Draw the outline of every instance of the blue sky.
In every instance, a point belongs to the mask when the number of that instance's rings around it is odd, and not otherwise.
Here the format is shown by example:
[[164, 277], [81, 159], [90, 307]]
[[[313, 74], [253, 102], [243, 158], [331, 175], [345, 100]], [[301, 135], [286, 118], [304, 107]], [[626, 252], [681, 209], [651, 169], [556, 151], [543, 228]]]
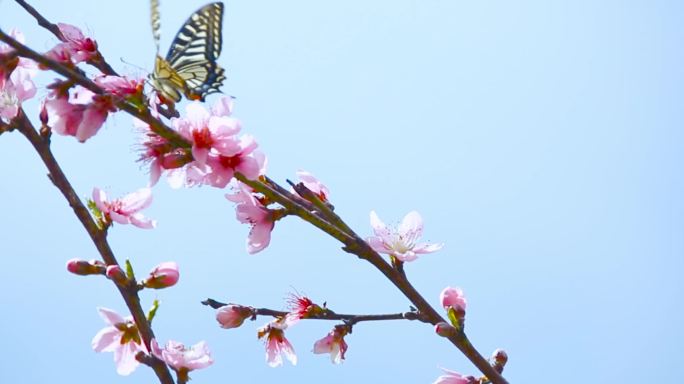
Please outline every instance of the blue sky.
[[[436, 306], [440, 290], [447, 285], [463, 287], [469, 300], [466, 329], [476, 347], [485, 355], [500, 347], [510, 354], [505, 373], [510, 382], [670, 382], [683, 339], [684, 201], [684, 114], [683, 3], [675, 1], [357, 1], [274, 2], [232, 1], [225, 3], [224, 48], [219, 63], [228, 70], [224, 93], [237, 97], [235, 114], [269, 157], [269, 177], [282, 182], [300, 168], [312, 172], [329, 186], [336, 210], [360, 235], [370, 234], [368, 213], [375, 209], [384, 221], [396, 221], [414, 209], [425, 219], [425, 240], [445, 243], [445, 249], [405, 266], [414, 285]], [[238, 223], [222, 192], [208, 187], [174, 191], [162, 182], [155, 189], [155, 201], [146, 213], [160, 222], [153, 232], [119, 225], [110, 231], [110, 241], [119, 260], [130, 258], [141, 276], [160, 261], [177, 260], [182, 278], [175, 288], [141, 294], [147, 306], [157, 297], [163, 303], [153, 326], [160, 340], [207, 341], [217, 362], [192, 376], [195, 382], [370, 382], [431, 383], [444, 367], [470, 374], [478, 373], [468, 361], [427, 326], [411, 322], [360, 324], [348, 338], [347, 362], [334, 367], [326, 357], [310, 354], [313, 342], [329, 331], [333, 323], [303, 322], [287, 332], [299, 356], [298, 367], [268, 368], [255, 329], [268, 321], [265, 317], [230, 332], [216, 327], [213, 312], [198, 303], [206, 297], [280, 309], [288, 292], [299, 291], [339, 312], [378, 313], [406, 311], [410, 303], [366, 263], [339, 250], [339, 244], [293, 217], [277, 223], [270, 248], [252, 257], [245, 252], [246, 227]], [[5, 348], [0, 368], [7, 382], [70, 382], [147, 383], [154, 379], [150, 369], [140, 369], [126, 379], [116, 374], [111, 355], [93, 353], [89, 340], [104, 325], [94, 309], [100, 305], [123, 312], [125, 307], [108, 280], [68, 275], [63, 265], [68, 258], [96, 258], [95, 250], [27, 142], [17, 132], [0, 136], [0, 253], [3, 257], [0, 332]], [[120, 73], [141, 74], [152, 68], [155, 51], [145, 1], [95, 2], [65, 0], [34, 5], [51, 21], [73, 23], [94, 35], [107, 59]], [[98, 135], [84, 145], [65, 137], [53, 137], [53, 150], [80, 195], [85, 198], [96, 185], [117, 196], [144, 186], [148, 176], [136, 161], [136, 135], [129, 116], [116, 114]], [[12, 1], [0, 1], [0, 29], [21, 28], [33, 48], [46, 52], [56, 41]], [[166, 49], [180, 25], [203, 1], [170, 2], [162, 1], [162, 50]], [[43, 73], [36, 81], [43, 86], [55, 76]], [[38, 103], [25, 105], [35, 118]]]

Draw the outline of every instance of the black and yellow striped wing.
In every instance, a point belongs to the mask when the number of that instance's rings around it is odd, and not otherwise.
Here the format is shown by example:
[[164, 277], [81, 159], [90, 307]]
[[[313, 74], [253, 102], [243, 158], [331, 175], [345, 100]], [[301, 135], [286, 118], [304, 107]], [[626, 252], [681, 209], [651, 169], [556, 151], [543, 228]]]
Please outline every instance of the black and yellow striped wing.
[[[151, 84], [164, 98], [178, 102], [183, 94], [190, 100], [204, 100], [208, 94], [220, 92], [219, 88], [225, 79], [224, 70], [216, 62], [221, 52], [222, 44], [222, 31], [223, 5], [220, 1], [206, 5], [191, 15], [176, 35], [165, 59], [157, 56], [155, 64], [155, 69], [151, 77]], [[152, 10], [152, 18], [154, 35], [158, 37], [159, 15], [155, 8], [154, 0]]]

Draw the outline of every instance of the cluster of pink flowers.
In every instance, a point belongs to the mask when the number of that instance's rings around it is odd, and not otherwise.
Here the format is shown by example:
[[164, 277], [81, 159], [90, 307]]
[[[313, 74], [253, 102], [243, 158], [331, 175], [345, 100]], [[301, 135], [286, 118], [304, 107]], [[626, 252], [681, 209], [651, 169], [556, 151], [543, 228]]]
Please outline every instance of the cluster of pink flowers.
[[[98, 308], [99, 313], [108, 325], [97, 333], [92, 342], [93, 349], [97, 352], [113, 352], [118, 374], [127, 375], [134, 371], [139, 364], [139, 354], [157, 357], [178, 373], [179, 382], [187, 382], [190, 371], [207, 367], [213, 363], [209, 349], [204, 341], [198, 343], [188, 349], [181, 343], [170, 340], [162, 349], [153, 338], [148, 348], [143, 341], [137, 326], [131, 317], [124, 318], [112, 310], [105, 308]], [[176, 262], [164, 262], [153, 268], [148, 277], [139, 284], [141, 288], [161, 289], [175, 285], [179, 278], [179, 270]], [[102, 273], [103, 265], [98, 261], [89, 262], [74, 259], [67, 262], [67, 269], [73, 273], [83, 275]], [[120, 284], [127, 282], [129, 278], [118, 265], [108, 265], [106, 269], [106, 276]]]
[[107, 95], [98, 95], [78, 85], [70, 92], [58, 83], [52, 85], [53, 90], [43, 104], [44, 112], [48, 116], [47, 123], [55, 133], [66, 136], [74, 136], [79, 142], [84, 142], [96, 134], [107, 118], [109, 113], [116, 110], [112, 98]]
[[64, 41], [58, 44], [45, 54], [47, 57], [60, 62], [76, 64], [82, 62], [101, 59], [101, 56], [98, 50], [96, 41], [84, 35], [80, 29], [72, 25], [62, 23], [57, 24]]
[[[283, 356], [295, 366], [297, 362], [297, 357], [292, 345], [285, 336], [285, 330], [294, 325], [300, 320], [306, 318], [323, 314], [326, 309], [316, 304], [309, 298], [304, 296], [292, 295], [289, 301], [291, 311], [284, 316], [276, 318], [257, 330], [257, 335], [259, 339], [265, 338], [266, 361], [269, 366], [276, 367], [283, 364]], [[313, 353], [318, 354], [329, 354], [333, 363], [337, 364], [344, 360], [346, 351], [348, 346], [344, 339], [350, 330], [349, 326], [344, 324], [336, 326], [324, 337], [314, 343]], [[256, 311], [252, 308], [233, 304], [229, 304], [217, 309], [216, 318], [222, 328], [237, 328], [248, 318], [255, 318]]]
[[[41, 115], [45, 117], [43, 122], [49, 125], [57, 134], [77, 137], [80, 142], [84, 142], [96, 134], [111, 113], [117, 110], [113, 97], [119, 97], [127, 99], [137, 105], [142, 103], [143, 80], [123, 77], [99, 75], [93, 81], [104, 89], [105, 94], [97, 94], [80, 86], [71, 89], [72, 83], [58, 81], [48, 86], [52, 90], [43, 104]], [[44, 55], [49, 58], [70, 65], [75, 65], [81, 62], [96, 62], [102, 59], [97, 47], [97, 43], [91, 38], [86, 36], [77, 27], [59, 22], [58, 27], [63, 40]]]
[[[32, 80], [36, 73], [37, 67], [33, 61], [12, 55], [13, 49], [5, 44], [0, 42], [0, 120], [8, 122], [16, 117], [23, 102], [35, 96], [36, 92], [36, 87]], [[22, 43], [24, 42], [24, 36], [18, 30], [13, 30], [9, 33], [13, 38]]]
[[207, 185], [224, 189], [238, 171], [248, 179], [254, 179], [265, 173], [266, 157], [256, 149], [258, 145], [254, 138], [248, 135], [237, 136], [242, 126], [238, 120], [232, 117], [233, 101], [228, 97], [222, 97], [208, 110], [198, 101], [191, 103], [186, 107], [186, 116], [172, 119], [172, 124], [179, 134], [191, 143], [190, 153], [174, 146], [150, 130], [148, 126], [138, 123], [144, 130], [145, 138], [142, 144], [144, 149], [140, 159], [150, 163], [151, 184], [155, 185], [164, 170], [178, 170], [169, 174], [169, 181], [172, 187]]

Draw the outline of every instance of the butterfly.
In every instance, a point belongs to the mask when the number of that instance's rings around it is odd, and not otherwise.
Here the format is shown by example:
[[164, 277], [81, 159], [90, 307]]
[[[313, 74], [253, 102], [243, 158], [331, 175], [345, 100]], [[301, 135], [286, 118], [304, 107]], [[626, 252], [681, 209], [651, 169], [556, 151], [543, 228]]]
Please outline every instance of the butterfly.
[[165, 58], [159, 55], [159, 24], [158, 0], [151, 0], [151, 17], [153, 33], [157, 47], [157, 53], [154, 70], [149, 77], [152, 86], [162, 98], [168, 101], [178, 102], [184, 94], [187, 99], [204, 101], [206, 96], [212, 93], [220, 92], [219, 88], [225, 79], [224, 70], [216, 63], [222, 47], [222, 33], [223, 3], [219, 2], [210, 3], [204, 6], [191, 15], [177, 33]]

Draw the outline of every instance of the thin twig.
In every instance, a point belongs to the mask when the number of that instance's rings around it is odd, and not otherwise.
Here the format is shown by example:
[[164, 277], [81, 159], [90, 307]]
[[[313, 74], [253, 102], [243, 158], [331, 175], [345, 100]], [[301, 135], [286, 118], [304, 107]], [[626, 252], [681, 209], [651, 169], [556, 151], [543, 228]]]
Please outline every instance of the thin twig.
[[[350, 324], [367, 321], [402, 320], [417, 320], [427, 322], [419, 313], [411, 311], [407, 312], [388, 314], [370, 314], [366, 315], [352, 314], [340, 314], [327, 309], [319, 313], [312, 313], [301, 319], [304, 320], [332, 320], [343, 321]], [[285, 317], [289, 312], [263, 308], [256, 308], [250, 307], [255, 315], [278, 317]], [[209, 298], [200, 303], [211, 307], [217, 309], [228, 304]]]

